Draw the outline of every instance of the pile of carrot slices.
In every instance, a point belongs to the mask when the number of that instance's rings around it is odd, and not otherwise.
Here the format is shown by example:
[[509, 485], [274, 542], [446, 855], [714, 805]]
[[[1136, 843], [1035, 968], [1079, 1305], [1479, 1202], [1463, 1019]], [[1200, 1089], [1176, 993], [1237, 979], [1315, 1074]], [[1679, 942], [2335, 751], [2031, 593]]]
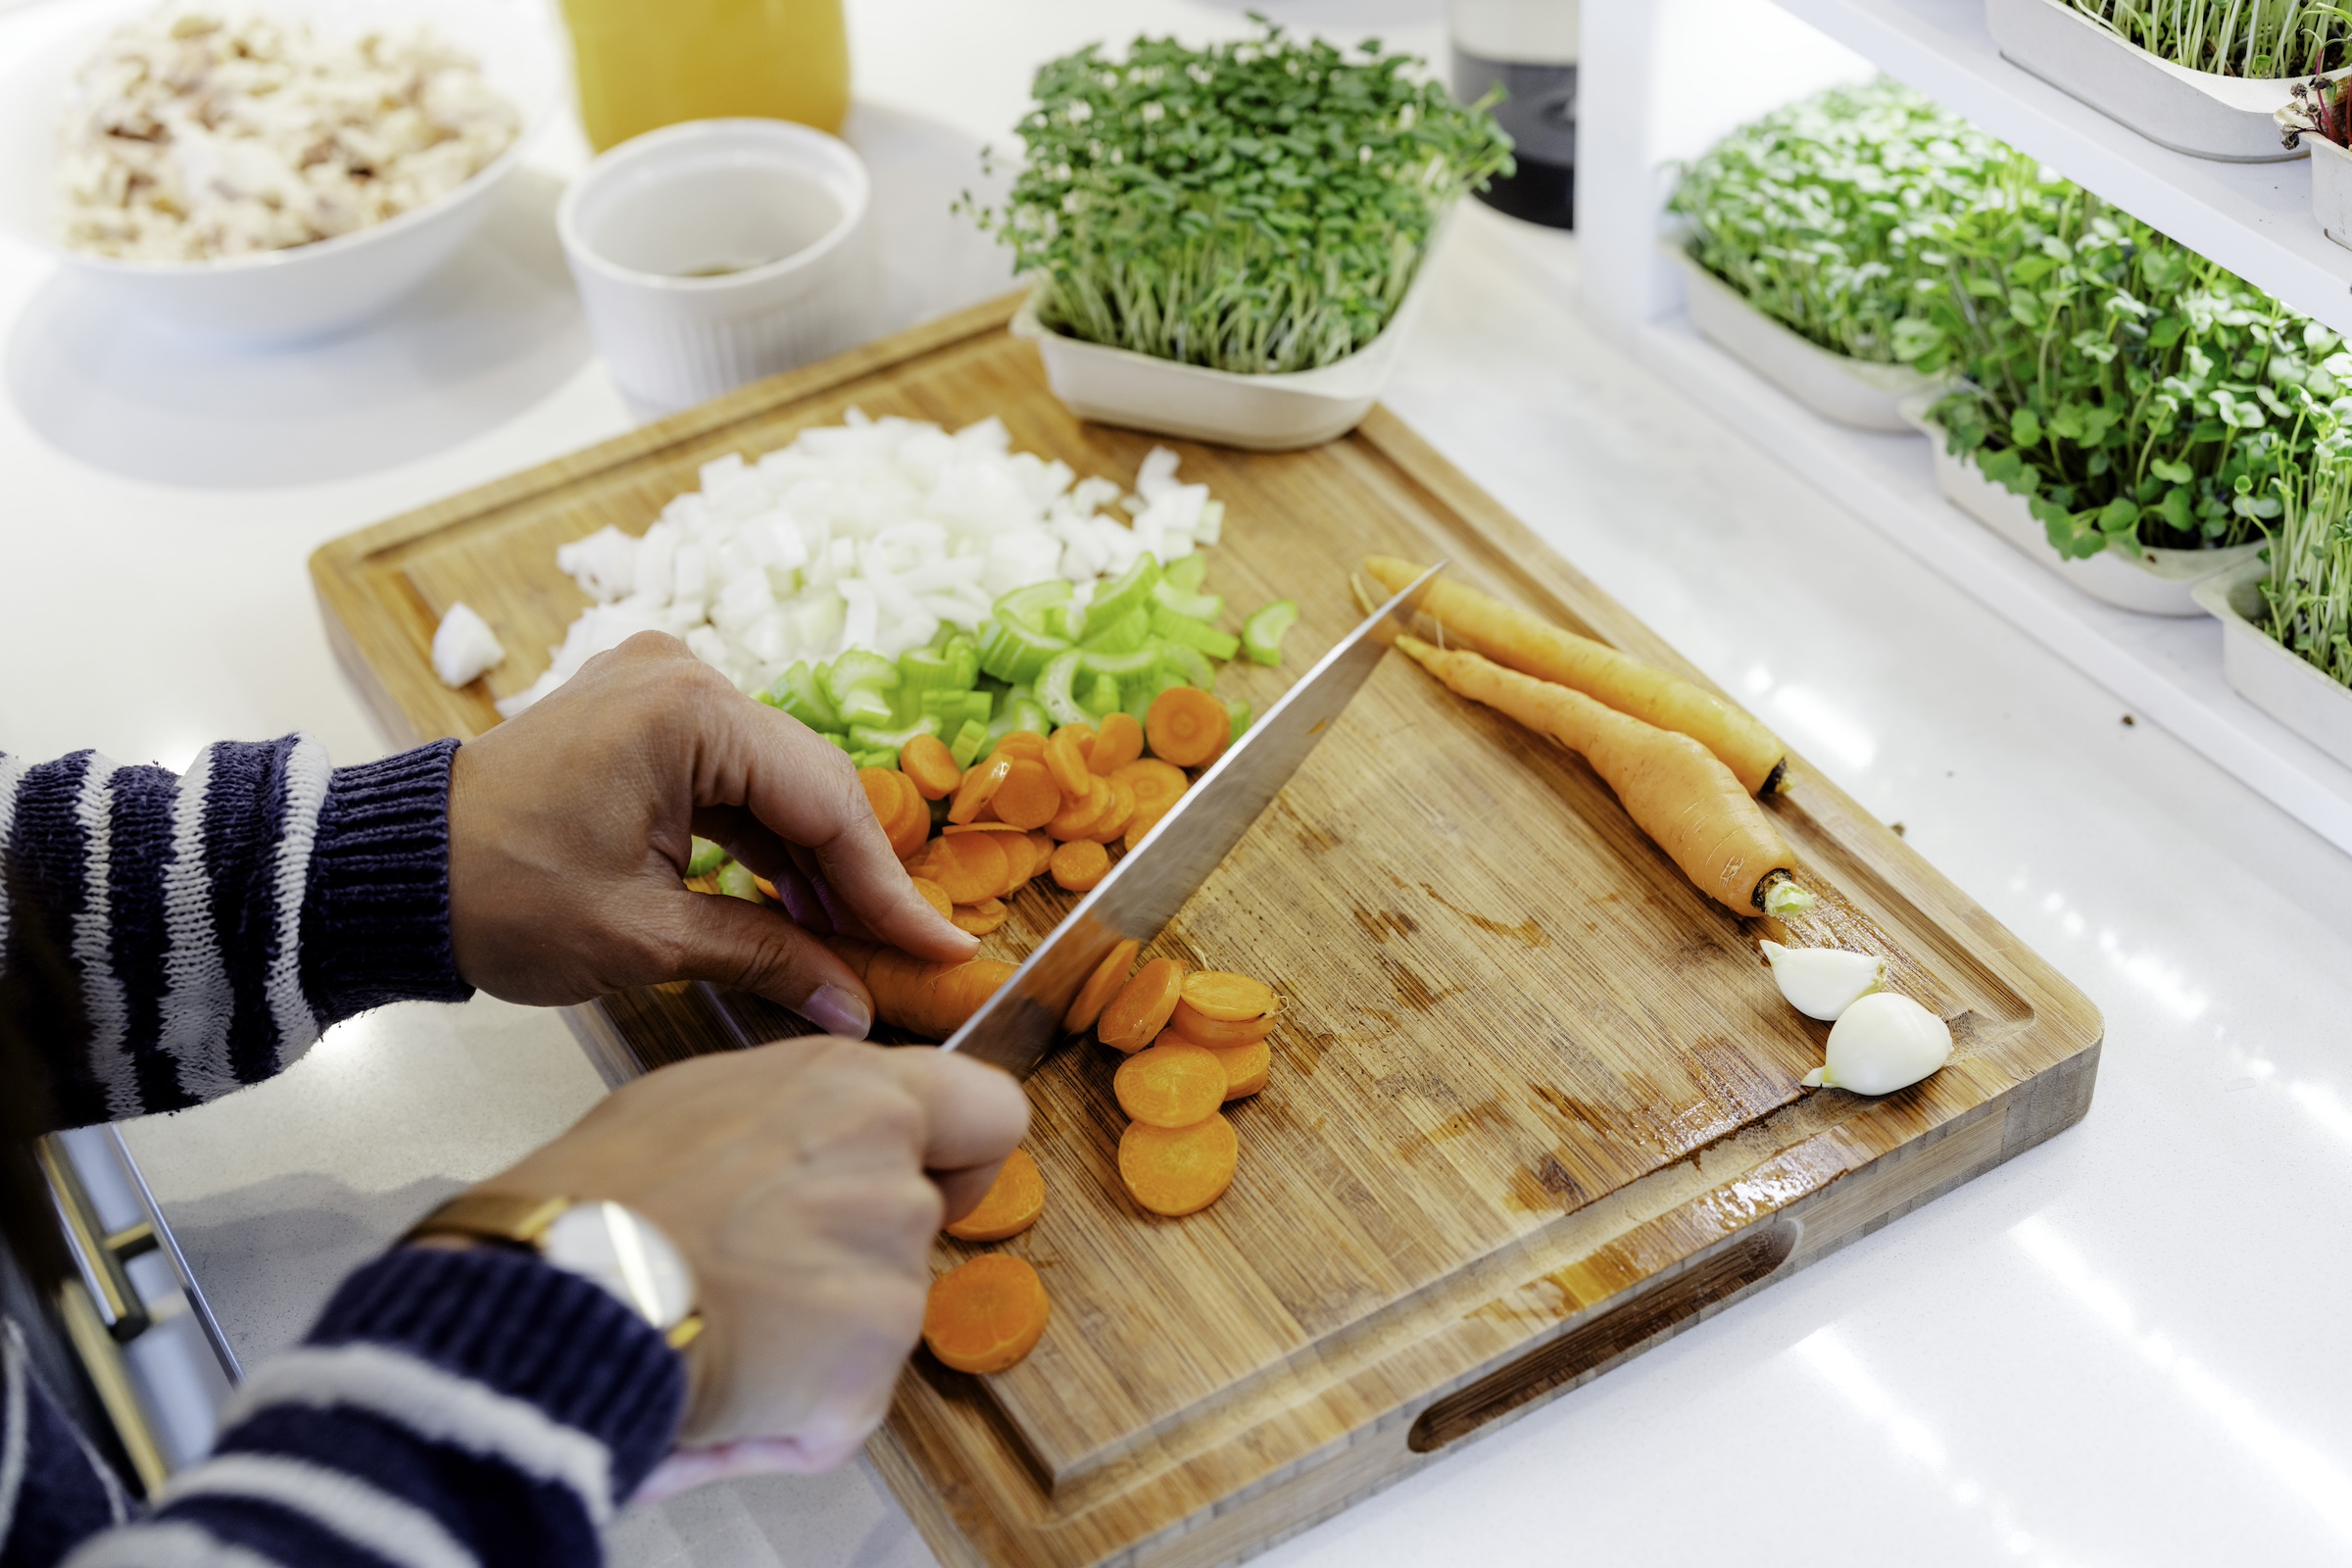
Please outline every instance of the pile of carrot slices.
[[[1067, 724], [1048, 735], [1014, 730], [969, 768], [958, 769], [947, 747], [928, 735], [907, 742], [899, 768], [867, 767], [858, 774], [868, 802], [918, 893], [962, 930], [984, 938], [1009, 919], [1008, 900], [1041, 874], [1068, 892], [1088, 892], [1108, 874], [1115, 854], [1135, 848], [1191, 785], [1187, 768], [1203, 768], [1223, 754], [1232, 724], [1223, 704], [1194, 688], [1172, 688], [1155, 700], [1142, 724], [1126, 713], [1109, 713], [1101, 727]], [[926, 963], [851, 938], [828, 943], [867, 983], [881, 1022], [938, 1039], [952, 1033], [1011, 974], [1013, 965], [987, 958], [957, 964]]]
[[1248, 976], [1218, 971], [1191, 971], [1181, 958], [1155, 958], [1129, 974], [1140, 947], [1130, 940], [1112, 951], [1084, 987], [1064, 1022], [1074, 1033], [1092, 1027], [1101, 1042], [1126, 1054], [1113, 1079], [1114, 1097], [1131, 1120], [1120, 1141], [1117, 1166], [1130, 1198], [1150, 1212], [1176, 1218], [1205, 1208], [1225, 1193], [1238, 1169], [1239, 1138], [1220, 1107], [1263, 1089], [1271, 1061], [1267, 1041], [1280, 1002], [1270, 988]]
[[[1238, 1170], [1239, 1137], [1222, 1106], [1259, 1092], [1267, 1082], [1278, 998], [1264, 983], [1237, 973], [1193, 970], [1180, 958], [1157, 958], [1135, 969], [1141, 944], [1124, 940], [1098, 965], [1063, 1021], [1072, 1034], [1088, 1031], [1125, 1055], [1113, 1077], [1113, 1095], [1130, 1119], [1116, 1151], [1121, 1182], [1132, 1200], [1151, 1213], [1175, 1218], [1204, 1210], [1227, 1191]], [[933, 1281], [922, 1329], [926, 1343], [943, 1365], [973, 1374], [1003, 1371], [1017, 1363], [1040, 1342], [1050, 1316], [1048, 1298], [1034, 1268], [1020, 1257], [993, 1252], [970, 1258]], [[1047, 1199], [1042, 1173], [1026, 1151], [1015, 1151], [980, 1203], [945, 1233], [963, 1242], [994, 1243], [1018, 1235], [1037, 1221]]]

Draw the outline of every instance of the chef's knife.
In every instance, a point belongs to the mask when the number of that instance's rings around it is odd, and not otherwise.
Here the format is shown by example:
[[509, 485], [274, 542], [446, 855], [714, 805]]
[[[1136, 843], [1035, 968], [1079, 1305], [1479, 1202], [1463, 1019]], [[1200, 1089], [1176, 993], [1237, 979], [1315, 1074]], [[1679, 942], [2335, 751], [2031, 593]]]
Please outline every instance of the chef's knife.
[[1446, 565], [1439, 563], [1342, 639], [1182, 796], [1135, 850], [1126, 855], [944, 1046], [1026, 1077], [1049, 1055], [1063, 1035], [1062, 1020], [1080, 988], [1121, 939], [1150, 942], [1219, 863], [1282, 788], [1362, 684], [1399, 632], [1407, 631], [1426, 586]]

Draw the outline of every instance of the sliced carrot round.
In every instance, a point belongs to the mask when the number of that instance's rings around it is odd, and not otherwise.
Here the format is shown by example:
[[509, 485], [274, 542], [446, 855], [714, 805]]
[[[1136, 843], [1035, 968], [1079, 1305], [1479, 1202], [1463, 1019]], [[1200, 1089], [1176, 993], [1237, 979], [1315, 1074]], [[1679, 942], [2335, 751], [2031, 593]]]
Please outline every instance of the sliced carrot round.
[[1079, 1034], [1094, 1025], [1107, 1004], [1128, 978], [1141, 945], [1139, 941], [1129, 939], [1118, 942], [1100, 963], [1081, 989], [1064, 1019], [1065, 1030]]
[[1030, 730], [1011, 730], [998, 740], [991, 754], [991, 760], [998, 758], [1013, 758], [1043, 760], [1047, 737]]
[[995, 820], [978, 820], [968, 823], [948, 823], [942, 830], [943, 837], [975, 833], [1004, 834], [1019, 835], [1028, 831], [1005, 822]]
[[915, 891], [944, 917], [952, 918], [954, 913], [954, 902], [940, 885], [926, 877], [916, 876], [911, 879]]
[[1134, 1120], [1167, 1128], [1189, 1127], [1205, 1119], [1223, 1102], [1228, 1085], [1226, 1070], [1213, 1052], [1180, 1041], [1156, 1044], [1128, 1057], [1114, 1074], [1113, 1091], [1122, 1108]]
[[1109, 857], [1102, 845], [1091, 839], [1081, 839], [1059, 845], [1054, 853], [1050, 864], [1051, 872], [1056, 884], [1069, 892], [1086, 892], [1100, 883], [1109, 870]]
[[1213, 1049], [1229, 1049], [1264, 1039], [1272, 1031], [1277, 1016], [1272, 1012], [1246, 1021], [1234, 1022], [1208, 1018], [1181, 1000], [1171, 1017], [1169, 1026], [1194, 1043]]
[[1189, 781], [1181, 769], [1167, 762], [1154, 759], [1144, 759], [1124, 765], [1108, 776], [1129, 784], [1136, 794], [1139, 809], [1164, 811], [1187, 790]]
[[1147, 1047], [1167, 1023], [1181, 998], [1181, 982], [1188, 966], [1181, 959], [1159, 958], [1145, 964], [1112, 998], [1096, 1023], [1098, 1036], [1102, 1043], [1132, 1054]]
[[1109, 785], [1113, 795], [1113, 803], [1087, 837], [1106, 845], [1119, 840], [1136, 813], [1136, 802], [1133, 788], [1124, 781], [1112, 780]]
[[1003, 925], [1008, 917], [1009, 910], [1001, 898], [992, 897], [972, 905], [956, 906], [951, 916], [952, 922], [959, 929], [974, 936], [987, 936]]
[[1087, 754], [1096, 734], [1091, 727], [1083, 724], [1068, 724], [1056, 729], [1046, 746], [1044, 759], [1062, 794], [1074, 798], [1084, 796], [1090, 775]]
[[948, 814], [950, 823], [962, 824], [972, 822], [1008, 776], [1016, 759], [1001, 755], [964, 771], [953, 798]]
[[1186, 975], [1182, 989], [1182, 1001], [1200, 1016], [1219, 1021], [1242, 1022], [1264, 1016], [1277, 1008], [1277, 999], [1269, 987], [1251, 977], [1224, 971], [1196, 971]]
[[1217, 1200], [1230, 1186], [1238, 1165], [1238, 1139], [1231, 1124], [1222, 1114], [1213, 1113], [1200, 1122], [1179, 1129], [1162, 1128], [1141, 1121], [1132, 1122], [1123, 1133], [1117, 1153], [1122, 1181], [1135, 1200], [1149, 1211], [1173, 1217], [1197, 1212]]
[[899, 814], [888, 827], [894, 853], [904, 858], [919, 852], [929, 837], [932, 824], [928, 803], [912, 780], [902, 771], [894, 771], [891, 776], [898, 781], [897, 788], [901, 797]]
[[944, 1227], [946, 1234], [969, 1242], [993, 1242], [1004, 1240], [1029, 1228], [1041, 1216], [1047, 1195], [1041, 1172], [1029, 1152], [1017, 1147], [1006, 1158], [998, 1175], [978, 1204], [962, 1218]]
[[1270, 1071], [1271, 1054], [1269, 1044], [1262, 1040], [1252, 1044], [1210, 1052], [1218, 1059], [1226, 1074], [1227, 1084], [1224, 1100], [1230, 1102], [1253, 1095], [1263, 1089]]
[[1064, 805], [1061, 792], [1046, 762], [1027, 759], [1014, 759], [1004, 779], [989, 802], [1000, 819], [1024, 831], [1043, 827], [1056, 816]]
[[1042, 1282], [1033, 1266], [1022, 1258], [1000, 1252], [976, 1256], [933, 1282], [927, 1298], [922, 1337], [940, 1362], [956, 1370], [978, 1375], [1003, 1371], [1017, 1363], [1037, 1345], [1047, 1325], [1051, 1310]]
[[1231, 736], [1231, 717], [1223, 704], [1210, 694], [1194, 687], [1180, 686], [1161, 692], [1151, 705], [1145, 720], [1146, 735], [1154, 756], [1179, 767], [1204, 766], [1220, 756]]
[[971, 905], [999, 897], [1010, 882], [1009, 861], [997, 834], [965, 834], [938, 839], [928, 861], [928, 877], [938, 883], [956, 905]]
[[1135, 717], [1123, 711], [1106, 714], [1088, 760], [1090, 769], [1100, 775], [1108, 775], [1142, 757], [1145, 740], [1143, 727]]
[[1109, 782], [1097, 778], [1091, 780], [1084, 796], [1065, 805], [1061, 811], [1045, 825], [1045, 831], [1056, 840], [1070, 840], [1089, 836], [1093, 826], [1110, 808], [1116, 798]]
[[858, 769], [859, 781], [877, 822], [883, 826], [887, 835], [891, 825], [900, 815], [902, 801], [899, 770], [872, 766]]
[[1035, 876], [1049, 867], [1052, 855], [1058, 846], [1055, 840], [1043, 830], [1036, 830], [1027, 835], [1033, 852], [1030, 875]]
[[918, 735], [910, 739], [901, 751], [901, 768], [927, 801], [947, 799], [954, 791], [962, 774], [949, 747], [934, 736]]
[[1139, 847], [1143, 840], [1158, 823], [1165, 814], [1165, 808], [1147, 810], [1139, 808], [1129, 822], [1122, 840], [1125, 849], [1132, 851]]

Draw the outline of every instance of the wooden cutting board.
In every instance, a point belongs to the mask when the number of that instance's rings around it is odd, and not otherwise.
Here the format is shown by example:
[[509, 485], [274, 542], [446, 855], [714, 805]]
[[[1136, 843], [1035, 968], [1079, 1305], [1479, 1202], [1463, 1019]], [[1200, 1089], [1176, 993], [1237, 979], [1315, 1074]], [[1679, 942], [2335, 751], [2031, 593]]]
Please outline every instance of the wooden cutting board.
[[[1118, 1187], [1111, 1054], [1073, 1045], [1033, 1078], [1030, 1143], [1051, 1192], [1044, 1220], [1006, 1245], [1043, 1271], [1054, 1317], [1036, 1352], [1004, 1375], [968, 1378], [917, 1354], [871, 1454], [948, 1564], [1221, 1564], [1259, 1549], [2069, 1126], [2088, 1109], [2102, 1025], [2087, 1000], [1799, 758], [1772, 811], [1826, 903], [1787, 932], [1734, 917], [1693, 891], [1578, 759], [1446, 692], [1401, 659], [1383, 666], [1294, 781], [1162, 938], [1155, 951], [1265, 977], [1287, 997], [1267, 1090], [1231, 1109], [1244, 1152], [1233, 1190], [1202, 1215], [1167, 1221], [1137, 1210]], [[639, 531], [717, 455], [758, 455], [855, 407], [959, 425], [995, 414], [1019, 447], [1126, 483], [1152, 438], [1074, 421], [1049, 394], [1034, 350], [1008, 337], [1004, 301], [784, 377], [326, 546], [312, 566], [335, 646], [392, 736], [475, 735], [496, 721], [490, 699], [527, 684], [584, 599], [554, 565], [555, 546], [612, 522]], [[1239, 610], [1290, 596], [1303, 608], [1285, 670], [1232, 666], [1221, 689], [1263, 703], [1356, 620], [1347, 568], [1367, 552], [1450, 561], [1463, 579], [1699, 680], [1704, 678], [1382, 410], [1350, 437], [1307, 453], [1253, 455], [1171, 442], [1229, 511], [1209, 580]], [[1895, 984], [1951, 1020], [1957, 1055], [1927, 1083], [1881, 1100], [1798, 1089], [1827, 1034], [1781, 1002], [1753, 946], [1764, 935], [1867, 947], [1891, 957]], [[692, 987], [575, 1010], [610, 1076], [802, 1029], [779, 1008]], [[449, 692], [430, 675], [426, 652], [439, 612], [460, 597], [489, 617], [513, 655], [484, 684]], [[1034, 883], [987, 951], [1017, 958], [1073, 901]], [[976, 1249], [941, 1241], [941, 1269]]]

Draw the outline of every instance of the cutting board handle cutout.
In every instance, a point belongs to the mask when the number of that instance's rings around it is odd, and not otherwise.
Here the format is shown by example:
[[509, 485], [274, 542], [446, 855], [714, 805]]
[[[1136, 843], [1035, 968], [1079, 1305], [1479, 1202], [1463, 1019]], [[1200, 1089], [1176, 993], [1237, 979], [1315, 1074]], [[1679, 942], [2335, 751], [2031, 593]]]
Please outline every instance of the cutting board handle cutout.
[[1421, 1453], [1433, 1452], [1536, 1398], [1568, 1385], [1659, 1336], [1673, 1332], [1706, 1309], [1769, 1276], [1788, 1258], [1800, 1238], [1801, 1226], [1793, 1220], [1783, 1220], [1742, 1237], [1660, 1286], [1542, 1346], [1454, 1394], [1433, 1402], [1416, 1420], [1407, 1438], [1410, 1450]]

